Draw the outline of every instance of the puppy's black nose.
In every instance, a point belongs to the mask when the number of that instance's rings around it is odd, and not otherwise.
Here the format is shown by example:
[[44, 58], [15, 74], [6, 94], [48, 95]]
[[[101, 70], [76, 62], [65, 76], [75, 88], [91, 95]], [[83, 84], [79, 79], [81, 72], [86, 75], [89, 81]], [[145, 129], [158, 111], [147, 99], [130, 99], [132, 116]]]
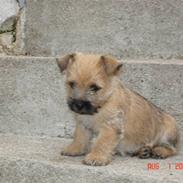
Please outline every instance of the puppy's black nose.
[[84, 102], [80, 100], [75, 100], [74, 104], [77, 109], [80, 110], [84, 107]]
[[90, 101], [81, 100], [77, 99], [69, 98], [69, 100], [67, 102], [70, 109], [75, 112], [81, 114], [88, 114], [92, 115], [97, 112], [98, 112], [96, 107], [92, 105]]

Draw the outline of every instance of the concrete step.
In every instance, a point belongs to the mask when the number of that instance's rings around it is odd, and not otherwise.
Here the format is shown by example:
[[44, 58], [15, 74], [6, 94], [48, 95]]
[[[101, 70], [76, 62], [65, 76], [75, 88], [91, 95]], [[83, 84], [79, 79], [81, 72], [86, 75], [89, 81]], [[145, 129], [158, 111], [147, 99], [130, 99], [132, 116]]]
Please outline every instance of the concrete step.
[[[161, 182], [172, 183], [180, 183], [183, 179], [183, 154], [163, 160], [154, 160], [152, 159], [142, 160], [135, 157], [127, 157], [115, 156], [113, 161], [108, 166], [98, 167], [94, 167], [83, 165], [81, 162], [84, 156], [78, 157], [70, 157], [60, 156], [60, 152], [63, 147], [70, 142], [70, 140], [58, 138], [38, 137], [33, 137], [13, 135], [0, 135], [0, 182], [3, 183], [62, 183], [60, 182], [69, 183], [102, 183], [107, 182], [114, 183], [118, 182], [135, 183], [144, 183], [148, 182], [153, 183]], [[155, 163], [160, 169], [148, 169], [149, 163]]]
[[183, 1], [172, 0], [168, 1], [156, 0], [152, 1], [144, 0], [139, 1], [123, 0], [99, 0], [79, 0], [75, 1], [69, 0], [43, 0], [45, 1], [38, 0], [36, 1], [27, 1], [25, 9], [26, 9], [25, 21], [25, 31], [24, 38], [26, 52], [32, 55], [41, 56], [45, 55], [54, 56], [62, 53], [66, 53], [76, 51], [85, 52], [110, 53], [119, 57], [120, 58], [163, 58], [167, 59], [172, 58], [183, 58]]
[[[64, 86], [64, 79], [59, 70], [54, 57], [16, 57], [0, 57], [0, 132], [5, 133], [9, 133], [29, 135], [43, 135], [65, 137], [71, 137], [75, 123], [66, 105], [65, 91]], [[183, 60], [168, 60], [164, 61], [154, 60], [144, 60], [139, 61], [135, 60], [123, 60], [124, 66], [123, 73], [121, 77], [125, 85], [140, 93], [158, 106], [161, 107], [172, 114], [177, 119], [180, 130], [183, 132], [183, 70]]]

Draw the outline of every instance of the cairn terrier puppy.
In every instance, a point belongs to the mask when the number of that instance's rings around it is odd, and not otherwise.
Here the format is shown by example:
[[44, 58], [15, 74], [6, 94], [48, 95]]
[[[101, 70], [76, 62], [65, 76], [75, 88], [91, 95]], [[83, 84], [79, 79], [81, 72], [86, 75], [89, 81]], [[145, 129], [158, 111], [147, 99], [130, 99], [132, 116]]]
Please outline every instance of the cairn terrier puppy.
[[[112, 155], [116, 153], [127, 154], [141, 158], [166, 158], [176, 154], [178, 150], [179, 139], [179, 135], [174, 118], [162, 110], [151, 103], [146, 99], [137, 93], [123, 86], [119, 78], [120, 71], [122, 70], [122, 63], [118, 62], [115, 58], [108, 56], [95, 55], [89, 54], [76, 53], [67, 55], [62, 58], [58, 58], [57, 61], [60, 70], [66, 74], [66, 78], [67, 102], [70, 109], [74, 114], [76, 122], [76, 127], [73, 142], [61, 152], [62, 155], [73, 156], [86, 155], [83, 161], [84, 164], [97, 166], [106, 165], [111, 161]], [[91, 144], [91, 139], [95, 133], [97, 136], [93, 144]]]

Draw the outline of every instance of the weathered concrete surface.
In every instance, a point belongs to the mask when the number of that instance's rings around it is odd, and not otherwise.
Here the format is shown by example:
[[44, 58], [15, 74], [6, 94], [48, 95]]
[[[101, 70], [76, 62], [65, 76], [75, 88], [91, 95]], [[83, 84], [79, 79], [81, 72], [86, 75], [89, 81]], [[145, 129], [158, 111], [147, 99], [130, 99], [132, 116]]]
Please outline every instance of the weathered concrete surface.
[[25, 4], [25, 0], [1, 0], [0, 3], [0, 54], [3, 55], [23, 54], [25, 54], [24, 49], [24, 30], [25, 12], [24, 8]]
[[164, 1], [160, 0], [155, 0], [151, 1], [147, 0], [137, 0], [133, 1], [129, 0], [92, 0], [79, 0], [75, 1], [69, 0], [37, 0], [31, 1], [27, 1], [25, 43], [26, 51], [32, 55], [36, 55], [40, 56], [47, 55], [55, 55], [67, 53], [72, 51], [106, 53], [111, 53], [121, 58], [163, 58], [167, 59], [174, 58], [183, 58], [183, 1], [177, 0], [168, 0]]
[[18, 4], [16, 0], [1, 0], [0, 3], [0, 33], [3, 32], [12, 31], [14, 28], [15, 21], [16, 21], [19, 9]]
[[[83, 165], [81, 162], [84, 156], [78, 157], [68, 157], [60, 156], [60, 152], [66, 144], [68, 144], [70, 140], [55, 138], [47, 138], [29, 137], [10, 135], [0, 135], [0, 183], [48, 183], [62, 183], [60, 182], [69, 183], [100, 183], [107, 182], [114, 183], [121, 182], [132, 183], [130, 182], [139, 183], [144, 183], [148, 182], [153, 183], [161, 182], [172, 183], [180, 183], [183, 178], [182, 170], [175, 169], [175, 164], [183, 162], [182, 152], [177, 156], [169, 158], [165, 160], [155, 160], [151, 159], [145, 160], [141, 160], [135, 157], [127, 157], [115, 156], [114, 159], [110, 165], [101, 167], [94, 167]], [[147, 165], [149, 163], [159, 163], [159, 170], [148, 170]], [[169, 164], [171, 164], [171, 168], [169, 168]]]
[[[59, 71], [54, 58], [32, 57], [0, 57], [0, 132], [5, 133], [13, 133], [29, 135], [43, 135], [67, 137], [72, 134], [75, 123], [66, 105], [65, 91], [63, 78]], [[144, 61], [131, 60], [131, 61], [124, 60], [124, 71], [121, 77], [125, 84], [127, 86], [137, 91], [144, 96], [176, 117], [181, 131], [183, 132], [183, 70], [183, 61], [179, 60], [169, 60], [163, 62], [158, 60]]]
[[52, 136], [65, 136], [72, 127], [71, 115], [68, 111], [66, 106], [65, 95], [62, 77], [56, 64], [55, 59], [38, 58], [16, 57], [2, 57], [0, 60], [0, 132], [5, 132], [25, 134], [31, 135], [37, 134], [41, 135], [44, 134]]
[[16, 38], [13, 49], [12, 50], [13, 55], [25, 55], [25, 40], [24, 42], [25, 36], [25, 11], [26, 11], [24, 7], [26, 5], [22, 3], [24, 2], [20, 0], [19, 5], [21, 8], [19, 12], [19, 18], [16, 25], [16, 32], [15, 36]]
[[17, 0], [18, 3], [20, 8], [22, 8], [26, 6], [26, 0]]
[[14, 39], [13, 34], [10, 32], [5, 32], [7, 33], [0, 34], [0, 45], [7, 45], [7, 46], [11, 45]]
[[16, 0], [1, 0], [0, 3], [0, 53], [1, 55], [6, 54], [8, 53], [11, 48], [13, 43], [15, 39], [14, 38], [16, 27], [16, 21], [17, 23], [19, 9], [18, 4]]

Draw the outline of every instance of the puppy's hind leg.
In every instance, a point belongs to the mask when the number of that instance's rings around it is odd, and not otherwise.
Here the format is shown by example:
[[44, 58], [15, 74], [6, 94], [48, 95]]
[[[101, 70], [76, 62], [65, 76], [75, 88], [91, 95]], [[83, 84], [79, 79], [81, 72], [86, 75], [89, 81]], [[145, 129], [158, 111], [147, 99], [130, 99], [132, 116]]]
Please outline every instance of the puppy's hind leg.
[[153, 147], [152, 152], [152, 158], [163, 159], [168, 158], [166, 157], [172, 156], [176, 154], [177, 154], [177, 153], [179, 149], [180, 140], [178, 131], [175, 133], [167, 133], [167, 135], [165, 135], [161, 143], [158, 144]]
[[170, 156], [172, 156], [176, 154], [176, 149], [174, 147], [166, 145], [160, 145], [152, 147], [146, 146], [145, 146], [141, 148], [140, 149], [136, 155], [141, 159], [146, 159], [150, 158], [159, 159], [164, 159]]
[[164, 132], [159, 140], [160, 141], [156, 144], [154, 146], [152, 150], [152, 158], [156, 158], [163, 159], [173, 155], [177, 154], [177, 153], [179, 149], [180, 141], [180, 137], [178, 129], [177, 130], [175, 119], [168, 115], [165, 115], [164, 118], [165, 125]]
[[172, 156], [176, 154], [176, 149], [174, 147], [170, 146], [163, 145], [161, 146], [157, 146], [153, 147], [152, 152], [152, 158], [159, 159], [164, 159], [170, 156]]
[[152, 154], [152, 147], [148, 146], [144, 146], [139, 149], [139, 151], [135, 154], [141, 159], [146, 159], [151, 158]]

